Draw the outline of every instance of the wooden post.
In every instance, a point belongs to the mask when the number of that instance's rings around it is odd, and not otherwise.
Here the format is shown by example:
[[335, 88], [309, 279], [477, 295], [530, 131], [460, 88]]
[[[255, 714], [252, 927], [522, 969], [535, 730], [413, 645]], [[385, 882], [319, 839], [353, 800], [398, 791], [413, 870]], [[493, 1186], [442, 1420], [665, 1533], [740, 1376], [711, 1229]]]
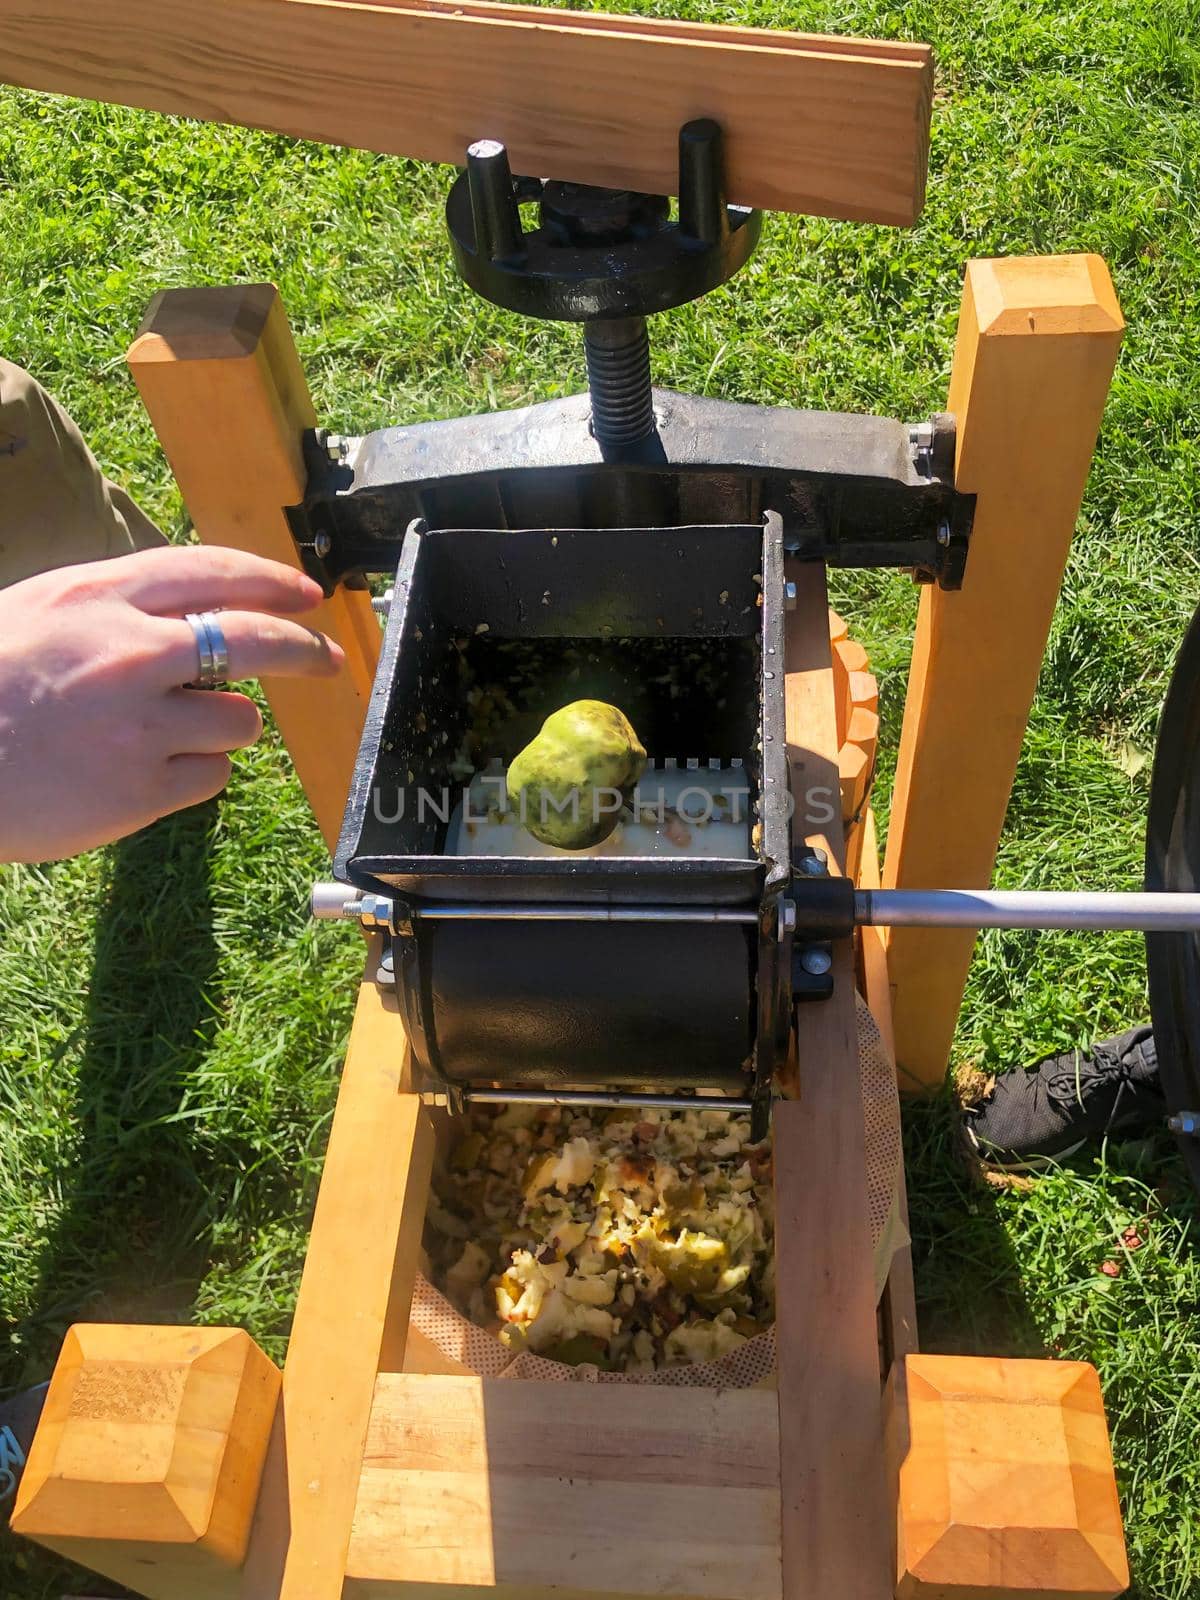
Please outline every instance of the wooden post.
[[[301, 431], [315, 424], [315, 414], [281, 301], [272, 284], [169, 290], [155, 296], [127, 359], [201, 540], [300, 565], [281, 509], [302, 499], [306, 481], [301, 449]], [[304, 620], [337, 640], [346, 653], [346, 668], [334, 679], [318, 681], [277, 679], [264, 681], [267, 697], [327, 844], [332, 848], [339, 832], [379, 648], [379, 627], [366, 593], [340, 590]]]
[[58, 1362], [18, 1495], [12, 1530], [138, 1591], [176, 1600], [230, 1600], [237, 1595], [280, 1389], [280, 1372], [241, 1330], [82, 1324], [70, 1330]]
[[865, 648], [848, 638], [845, 621], [831, 609], [829, 622], [842, 812], [845, 839], [844, 872], [857, 883], [863, 854], [866, 804], [875, 769], [879, 727], [877, 682], [870, 672]]
[[[975, 260], [968, 267], [948, 401], [958, 423], [957, 486], [979, 497], [964, 585], [958, 594], [927, 588], [922, 597], [905, 710], [883, 877], [884, 887], [981, 888], [989, 883], [1021, 744], [1123, 328], [1122, 317], [1105, 263], [1096, 256]], [[971, 931], [899, 929], [888, 939], [897, 1054], [901, 1071], [920, 1086], [939, 1083], [945, 1072], [975, 937]]]
[[888, 1453], [897, 1506], [896, 1600], [1113, 1600], [1130, 1584], [1117, 1490], [1097, 1372], [1088, 1363], [911, 1354], [893, 1371], [888, 1390]]
[[[773, 1118], [776, 1209], [777, 1341], [784, 1600], [891, 1600], [890, 1525], [881, 1447], [881, 1397], [873, 1254], [867, 1206], [865, 1127], [858, 1061], [853, 958], [849, 939], [835, 943], [833, 999], [800, 1008], [796, 1033], [800, 1099], [776, 1102]], [[797, 582], [797, 605], [787, 616], [787, 742], [796, 802], [792, 838], [822, 845], [834, 871], [841, 871], [843, 850], [835, 698], [823, 569], [802, 565], [787, 573]]]
[[[371, 1407], [379, 1371], [401, 1371], [432, 1167], [433, 1129], [417, 1095], [405, 1092], [407, 1045], [396, 1000], [367, 979], [362, 985], [330, 1138], [284, 1371], [283, 1412], [286, 1442], [289, 1539], [280, 1584], [247, 1591], [242, 1600], [279, 1595], [282, 1600], [340, 1600]], [[367, 967], [372, 974], [379, 960], [378, 942], [373, 940]]]

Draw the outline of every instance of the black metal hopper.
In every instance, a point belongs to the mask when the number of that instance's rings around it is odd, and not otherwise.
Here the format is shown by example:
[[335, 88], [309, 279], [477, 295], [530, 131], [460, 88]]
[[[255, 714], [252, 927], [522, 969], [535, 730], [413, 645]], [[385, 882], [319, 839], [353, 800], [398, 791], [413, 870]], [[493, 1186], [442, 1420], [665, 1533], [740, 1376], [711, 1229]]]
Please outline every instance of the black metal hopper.
[[[789, 854], [783, 714], [783, 550], [780, 520], [770, 514], [762, 524], [645, 529], [427, 530], [414, 523], [404, 541], [385, 638], [335, 862], [337, 875], [364, 889], [388, 888], [414, 898], [521, 901], [754, 904], [787, 878]], [[510, 760], [553, 709], [584, 696], [621, 704], [653, 757], [744, 762], [754, 809], [754, 859], [595, 857], [565, 851], [553, 858], [447, 855], [449, 813], [469, 774], [490, 756]]]

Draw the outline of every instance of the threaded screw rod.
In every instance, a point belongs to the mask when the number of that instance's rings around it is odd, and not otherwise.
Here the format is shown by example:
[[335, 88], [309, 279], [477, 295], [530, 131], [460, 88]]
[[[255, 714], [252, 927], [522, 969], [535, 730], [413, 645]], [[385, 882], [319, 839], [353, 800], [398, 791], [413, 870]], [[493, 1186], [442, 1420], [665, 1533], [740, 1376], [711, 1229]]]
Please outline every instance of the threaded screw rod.
[[606, 458], [619, 453], [655, 432], [648, 335], [645, 317], [595, 319], [584, 325], [585, 350], [592, 410], [592, 432]]

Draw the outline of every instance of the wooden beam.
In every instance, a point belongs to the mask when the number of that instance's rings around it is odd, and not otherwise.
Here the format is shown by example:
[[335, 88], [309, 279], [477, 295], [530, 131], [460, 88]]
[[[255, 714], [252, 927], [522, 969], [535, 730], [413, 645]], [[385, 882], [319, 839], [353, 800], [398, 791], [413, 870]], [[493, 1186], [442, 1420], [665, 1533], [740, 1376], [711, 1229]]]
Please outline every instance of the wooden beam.
[[[778, 1383], [780, 1419], [783, 1592], [785, 1600], [891, 1600], [891, 1533], [882, 1456], [882, 1422], [873, 1251], [867, 1207], [866, 1143], [857, 1046], [854, 967], [849, 939], [835, 943], [833, 999], [799, 1009], [797, 1040], [800, 1099], [777, 1102], [774, 1113]], [[788, 573], [798, 584], [798, 603], [787, 619], [787, 738], [796, 804], [792, 837], [820, 843], [839, 872], [842, 858], [835, 700], [823, 569], [800, 565]]]
[[384, 1595], [561, 1595], [563, 1585], [582, 1594], [706, 1597], [710, 1600], [780, 1600], [778, 1406], [771, 1391], [501, 1380], [389, 1373], [380, 1377], [375, 1396], [347, 1566], [346, 1596], [372, 1600]]
[[462, 163], [468, 143], [485, 136], [507, 142], [516, 171], [623, 188], [677, 192], [677, 131], [690, 117], [715, 116], [726, 130], [729, 196], [740, 204], [909, 226], [923, 208], [932, 82], [932, 58], [927, 46], [819, 39], [805, 35], [562, 12], [513, 5], [363, 4], [326, 0], [86, 0], [0, 0], [0, 77], [14, 84], [441, 162]]
[[[948, 406], [958, 419], [957, 484], [978, 499], [964, 586], [955, 594], [927, 587], [922, 596], [904, 716], [884, 870], [884, 887], [978, 888], [989, 884], [1020, 748], [1124, 324], [1107, 268], [1096, 255], [974, 261], [968, 265]], [[945, 1073], [975, 936], [969, 930], [895, 929], [888, 942], [898, 1063], [921, 1086], [939, 1083]]]
[[[881, 1322], [883, 1327], [885, 1368], [918, 1348], [918, 1332], [911, 1242], [904, 1242], [893, 1255], [881, 1308]], [[871, 1011], [890, 1056], [894, 1059], [894, 1033], [892, 1019], [892, 1002], [885, 941], [881, 929], [864, 925], [857, 930], [859, 990]], [[857, 881], [864, 889], [880, 888], [880, 865], [875, 818], [869, 805], [863, 817], [861, 833], [861, 861]], [[900, 1221], [907, 1235], [908, 1217], [905, 1171], [902, 1156], [898, 1178], [897, 1208]]]
[[[155, 296], [127, 358], [201, 542], [245, 550], [299, 567], [282, 508], [301, 500], [307, 480], [301, 453], [301, 432], [316, 422], [314, 410], [282, 304], [272, 284], [169, 290]], [[326, 842], [332, 850], [340, 828], [379, 649], [380, 630], [366, 594], [341, 590], [302, 620], [334, 637], [346, 652], [346, 668], [330, 680], [264, 679], [266, 695]]]
[[[418, 1097], [404, 1091], [408, 1049], [394, 996], [385, 996], [369, 978], [362, 986], [346, 1060], [284, 1368], [283, 1399], [289, 1535], [279, 1587], [247, 1588], [244, 1600], [279, 1594], [282, 1600], [339, 1600], [376, 1378], [381, 1368], [401, 1367], [433, 1158], [433, 1129]], [[367, 969], [373, 972], [379, 956], [374, 941]]]

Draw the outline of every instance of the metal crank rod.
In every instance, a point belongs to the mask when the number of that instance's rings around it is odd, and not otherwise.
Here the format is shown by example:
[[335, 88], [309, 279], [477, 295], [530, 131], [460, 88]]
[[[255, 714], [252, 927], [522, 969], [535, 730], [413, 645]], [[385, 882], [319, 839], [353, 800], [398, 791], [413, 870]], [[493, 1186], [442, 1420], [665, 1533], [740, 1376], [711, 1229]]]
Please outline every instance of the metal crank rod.
[[856, 890], [854, 894], [854, 922], [859, 925], [1018, 929], [1170, 932], [1200, 930], [1200, 893], [1170, 892], [1016, 891], [995, 890], [892, 890]]
[[[1200, 931], [1200, 893], [966, 890], [836, 890], [840, 880], [827, 880], [822, 889], [837, 895], [839, 911], [844, 908], [844, 928], [828, 925], [829, 904], [822, 904], [822, 933], [848, 932], [851, 925], [1063, 930], [1174, 932]], [[703, 922], [756, 923], [759, 914], [749, 909], [690, 907], [620, 906], [604, 904], [518, 904], [449, 902], [421, 904], [418, 915], [430, 920], [541, 920], [598, 922]], [[392, 902], [385, 896], [365, 895], [336, 882], [314, 885], [311, 910], [316, 918], [356, 918], [374, 927], [391, 923]], [[804, 893], [797, 896], [798, 922], [804, 928]]]
[[[678, 1111], [718, 1110], [727, 1113], [754, 1112], [753, 1100], [715, 1095], [599, 1092], [575, 1090], [541, 1090], [515, 1087], [511, 1089], [468, 1089], [463, 1097], [471, 1103], [504, 1105], [512, 1103], [540, 1106], [580, 1106], [603, 1109], [632, 1109]], [[437, 1093], [427, 1097], [436, 1103]]]

